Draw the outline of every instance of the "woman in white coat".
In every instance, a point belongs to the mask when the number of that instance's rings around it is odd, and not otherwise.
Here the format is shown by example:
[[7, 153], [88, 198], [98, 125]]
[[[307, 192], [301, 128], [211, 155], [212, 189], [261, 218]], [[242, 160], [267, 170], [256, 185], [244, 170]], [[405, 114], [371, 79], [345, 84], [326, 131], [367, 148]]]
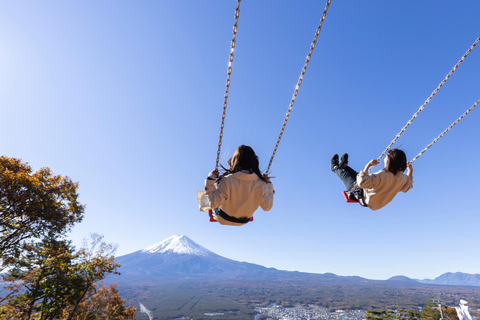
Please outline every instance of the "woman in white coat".
[[258, 158], [252, 148], [241, 144], [235, 151], [231, 159], [228, 160], [228, 169], [222, 167], [225, 171], [220, 177], [217, 169], [210, 172], [205, 182], [205, 192], [210, 206], [213, 210], [213, 218], [221, 224], [239, 226], [248, 223], [251, 219], [255, 211], [260, 207], [265, 211], [269, 211], [273, 205], [274, 189], [269, 177], [265, 174], [261, 174], [259, 167], [259, 163]]

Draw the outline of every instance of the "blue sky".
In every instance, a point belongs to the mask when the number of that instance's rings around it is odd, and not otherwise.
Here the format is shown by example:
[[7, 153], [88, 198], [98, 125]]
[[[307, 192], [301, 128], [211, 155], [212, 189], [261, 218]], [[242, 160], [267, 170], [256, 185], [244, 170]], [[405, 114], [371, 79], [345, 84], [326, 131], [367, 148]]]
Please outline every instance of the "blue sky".
[[[236, 1], [107, 1], [5, 1], [0, 4], [0, 67], [1, 153], [30, 163], [33, 168], [48, 167], [79, 182], [80, 201], [87, 206], [84, 220], [69, 236], [77, 244], [92, 231], [104, 234], [107, 241], [119, 244], [118, 255], [130, 253], [176, 234], [183, 234], [212, 251], [229, 258], [281, 269], [385, 279], [399, 274], [415, 278], [433, 278], [445, 272], [479, 273], [480, 210], [476, 201], [480, 172], [475, 167], [480, 158], [479, 133], [480, 110], [476, 109], [414, 163], [414, 189], [395, 198], [388, 206], [376, 212], [343, 201], [341, 181], [328, 169], [331, 154], [349, 152], [351, 167], [361, 169], [371, 158], [377, 158], [480, 34], [480, 2], [473, 0], [456, 2], [430, 0], [413, 3], [375, 0], [366, 2], [333, 0], [291, 116], [272, 167], [276, 197], [271, 212], [257, 211], [254, 222], [239, 228], [218, 225], [199, 212], [195, 196], [215, 162]], [[221, 157], [223, 165], [240, 143], [250, 145], [257, 151], [262, 169], [266, 169], [304, 61], [325, 5], [324, 1], [246, 1], [242, 2]], [[480, 48], [476, 48], [396, 143], [411, 159], [480, 97]]]

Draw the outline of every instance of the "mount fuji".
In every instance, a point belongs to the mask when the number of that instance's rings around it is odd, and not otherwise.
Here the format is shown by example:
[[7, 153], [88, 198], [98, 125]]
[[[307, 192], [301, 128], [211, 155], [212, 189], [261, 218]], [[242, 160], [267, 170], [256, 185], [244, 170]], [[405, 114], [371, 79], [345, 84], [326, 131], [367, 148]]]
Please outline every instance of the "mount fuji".
[[268, 268], [258, 265], [244, 262], [240, 262], [222, 257], [199, 245], [184, 235], [174, 235], [162, 241], [138, 251], [122, 256], [116, 258], [116, 261], [122, 265], [119, 270], [122, 279], [131, 279], [136, 278], [140, 279], [165, 278], [205, 277], [226, 278], [234, 278], [242, 276], [263, 274], [267, 272], [277, 271], [276, 269]]

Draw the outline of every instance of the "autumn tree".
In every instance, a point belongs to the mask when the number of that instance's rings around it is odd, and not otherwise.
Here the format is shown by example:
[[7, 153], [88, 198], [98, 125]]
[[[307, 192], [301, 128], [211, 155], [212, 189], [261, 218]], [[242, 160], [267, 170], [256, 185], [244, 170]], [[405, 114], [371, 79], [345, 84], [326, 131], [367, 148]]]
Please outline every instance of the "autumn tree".
[[[37, 314], [39, 319], [57, 319], [65, 315], [64, 311], [69, 310], [67, 319], [74, 319], [80, 304], [94, 294], [96, 289], [95, 282], [103, 279], [107, 274], [114, 273], [119, 266], [114, 260], [115, 246], [104, 243], [101, 235], [93, 234], [89, 243], [85, 242], [84, 246], [76, 253], [68, 240], [46, 239], [27, 248], [28, 252], [15, 262], [12, 269], [4, 279], [13, 285], [9, 288], [17, 293], [14, 298], [9, 300], [3, 319], [10, 319], [9, 315], [15, 315], [14, 319], [32, 319]], [[2, 319], [2, 313], [0, 313], [0, 319]]]
[[116, 285], [105, 286], [103, 283], [92, 285], [85, 296], [77, 307], [77, 310], [72, 317], [72, 308], [65, 310], [60, 320], [94, 320], [105, 320], [112, 319], [121, 320], [134, 319], [137, 312], [136, 307], [125, 306], [125, 300], [120, 298]]
[[442, 318], [449, 320], [458, 320], [458, 316], [455, 308], [447, 305], [443, 305], [436, 303], [432, 300], [429, 300], [422, 309], [421, 314], [421, 320], [438, 320]]
[[34, 173], [28, 164], [22, 162], [18, 159], [0, 156], [0, 255], [2, 259], [0, 263], [0, 271], [5, 268], [15, 259], [19, 257], [27, 241], [33, 238], [53, 237], [64, 234], [76, 223], [83, 219], [84, 207], [77, 200], [78, 196], [77, 192], [78, 184], [73, 182], [70, 178], [53, 174], [49, 168], [43, 168]]
[[445, 305], [443, 306], [442, 307], [442, 311], [445, 319], [450, 320], [459, 320], [457, 312], [455, 308], [456, 307], [450, 307], [449, 305]]
[[80, 297], [75, 288], [81, 286], [81, 281], [77, 275], [77, 268], [73, 267], [76, 256], [70, 243], [64, 240], [46, 239], [24, 248], [28, 251], [13, 263], [13, 268], [4, 278], [6, 282], [14, 285], [9, 288], [11, 290], [9, 300], [6, 308], [0, 315], [0, 319], [56, 319], [67, 306]]
[[[0, 275], [3, 280], [0, 285], [0, 320], [14, 320], [81, 319], [77, 317], [87, 301], [97, 301], [98, 309], [103, 301], [104, 314], [111, 315], [118, 314], [122, 316], [113, 319], [132, 319], [131, 315], [135, 313], [135, 308], [125, 308], [115, 287], [99, 287], [95, 283], [105, 278], [108, 274], [115, 273], [119, 265], [113, 260], [116, 247], [105, 243], [102, 236], [95, 234], [77, 251], [65, 237], [72, 226], [83, 219], [84, 207], [78, 202], [77, 183], [72, 182], [70, 178], [52, 174], [49, 168], [44, 168], [34, 173], [28, 165], [19, 160], [2, 156], [0, 162], [0, 270], [9, 271]], [[108, 297], [112, 299], [108, 304], [99, 297]], [[104, 319], [95, 315], [86, 319]]]

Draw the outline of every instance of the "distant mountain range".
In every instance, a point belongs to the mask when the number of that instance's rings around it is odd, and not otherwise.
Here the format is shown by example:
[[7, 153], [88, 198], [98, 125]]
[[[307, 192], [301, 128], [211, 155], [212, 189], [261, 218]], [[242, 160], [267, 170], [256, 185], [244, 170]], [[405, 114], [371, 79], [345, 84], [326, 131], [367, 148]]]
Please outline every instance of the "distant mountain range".
[[395, 276], [388, 279], [388, 281], [406, 282], [413, 283], [418, 283], [439, 285], [462, 286], [480, 286], [480, 274], [470, 274], [458, 272], [454, 273], [449, 272], [439, 276], [434, 279], [421, 279], [423, 280], [416, 279], [412, 279], [405, 276]]
[[[117, 257], [116, 261], [122, 264], [120, 271], [122, 275], [120, 279], [151, 281], [152, 279], [199, 278], [233, 279], [252, 278], [275, 278], [287, 276], [292, 277], [313, 278], [324, 281], [354, 281], [358, 282], [373, 281], [359, 277], [344, 277], [329, 273], [323, 274], [316, 274], [286, 271], [279, 270], [245, 262], [240, 262], [222, 257], [199, 245], [184, 235], [174, 235], [160, 242], [141, 250], [123, 256]], [[446, 273], [434, 279], [413, 279], [403, 276], [396, 276], [386, 280], [391, 283], [427, 284], [459, 286], [480, 286], [480, 274], [469, 274], [458, 272], [456, 273]]]

